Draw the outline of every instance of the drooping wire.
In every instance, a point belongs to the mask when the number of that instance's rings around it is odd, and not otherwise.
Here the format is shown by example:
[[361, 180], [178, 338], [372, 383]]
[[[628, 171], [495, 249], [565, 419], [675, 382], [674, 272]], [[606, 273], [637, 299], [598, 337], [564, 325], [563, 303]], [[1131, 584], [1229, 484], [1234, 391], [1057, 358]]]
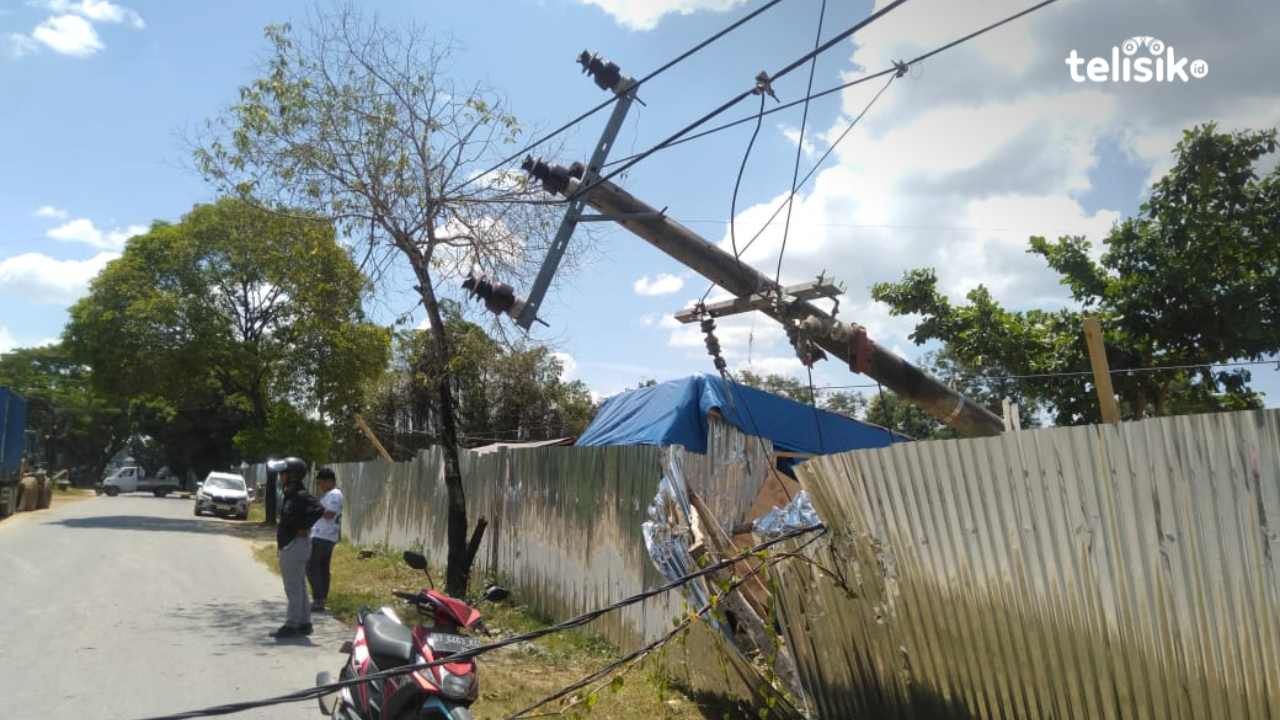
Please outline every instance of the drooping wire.
[[813, 381], [812, 366], [806, 366], [808, 377], [808, 381], [810, 396], [810, 403], [813, 410], [814, 422], [819, 448], [819, 454], [825, 454], [825, 447], [822, 430], [821, 418], [818, 407], [816, 390]]
[[768, 548], [813, 532], [826, 533], [826, 527], [820, 524], [793, 530], [758, 544], [731, 557], [722, 559], [657, 587], [544, 628], [508, 637], [483, 646], [453, 654], [445, 658], [421, 663], [415, 663], [368, 674], [362, 677], [339, 681], [268, 698], [224, 704], [191, 711], [151, 717], [145, 720], [171, 720], [228, 715], [264, 707], [311, 700], [346, 688], [408, 674], [439, 665], [462, 662], [508, 646], [537, 639], [555, 633], [584, 626], [610, 612], [642, 602], [647, 599], [684, 585], [694, 580], [730, 567]]
[[[1039, 3], [929, 51], [903, 63], [908, 69], [937, 55], [1058, 1], [1059, 0], [1044, 0]], [[809, 101], [821, 98], [864, 83], [900, 72], [900, 65], [896, 64], [881, 70], [806, 96], [764, 111], [766, 116], [792, 108]], [[755, 115], [749, 115], [667, 143], [663, 149], [672, 147], [703, 138], [755, 120]], [[606, 162], [605, 167], [629, 162], [640, 157], [640, 153], [627, 156]]]
[[[826, 160], [869, 111], [898, 76], [894, 74], [871, 99], [838, 137], [831, 144], [817, 160], [803, 178], [795, 184], [792, 191], [786, 199], [776, 207], [774, 211], [757, 232], [752, 236], [740, 251], [744, 253], [760, 238], [777, 217], [783, 209], [787, 208], [795, 193], [806, 184], [821, 167]], [[699, 301], [704, 303], [716, 284], [711, 282]]]
[[[597, 185], [604, 183], [655, 153], [666, 148], [679, 139], [728, 110], [757, 91], [758, 84], [744, 90], [669, 136], [664, 140], [624, 162], [617, 168], [589, 183], [585, 183], [574, 190], [570, 196], [570, 200], [580, 197]], [[905, 3], [908, 0], [894, 0], [889, 4], [834, 36], [811, 51], [798, 58], [774, 73], [764, 75], [764, 80], [769, 83], [775, 82], [865, 27], [875, 22]], [[762, 117], [763, 107], [760, 112]]]
[[[571, 694], [609, 675], [619, 668], [630, 665], [642, 659], [656, 649], [669, 642], [690, 627], [695, 617], [702, 618], [717, 605], [717, 600], [733, 592], [766, 569], [777, 565], [781, 558], [770, 558], [761, 562], [741, 577], [734, 578], [727, 587], [718, 596], [678, 623], [666, 634], [634, 651], [616, 660], [528, 706], [507, 716], [504, 720], [520, 720], [524, 718], [542, 717], [542, 715], [529, 715], [532, 711]], [[822, 536], [814, 535], [794, 550], [787, 552], [784, 557], [788, 558], [797, 556]], [[563, 711], [545, 715], [562, 715]], [[577, 704], [576, 700], [567, 707], [571, 708]]]
[[[531, 150], [553, 138], [598, 112], [618, 101], [618, 95], [614, 95], [552, 131], [531, 142], [521, 149], [480, 173], [470, 178], [457, 187], [444, 194], [448, 197], [479, 179], [522, 157]], [[768, 0], [764, 5], [720, 30], [636, 81], [632, 88], [634, 89], [655, 78], [780, 3], [783, 0]]]
[[[775, 285], [781, 286], [781, 271], [788, 238], [790, 225], [796, 192], [800, 163], [803, 152], [810, 102], [807, 98], [812, 94], [813, 83], [816, 71], [817, 56], [810, 61], [810, 68], [802, 118], [797, 145], [790, 191], [787, 202], [787, 210], [784, 226], [784, 231], [775, 274]], [[821, 37], [827, 4], [826, 0], [822, 0], [819, 13], [818, 26], [815, 38], [815, 47], [819, 44]]]
[[[761, 120], [758, 120], [743, 156], [734, 186], [731, 200], [730, 221], [729, 226], [732, 245], [735, 259], [741, 272], [741, 261], [736, 242], [735, 220], [736, 216], [736, 204], [744, 172], [762, 124], [762, 115], [760, 115]], [[761, 110], [763, 110], [765, 99], [765, 93], [761, 91]]]

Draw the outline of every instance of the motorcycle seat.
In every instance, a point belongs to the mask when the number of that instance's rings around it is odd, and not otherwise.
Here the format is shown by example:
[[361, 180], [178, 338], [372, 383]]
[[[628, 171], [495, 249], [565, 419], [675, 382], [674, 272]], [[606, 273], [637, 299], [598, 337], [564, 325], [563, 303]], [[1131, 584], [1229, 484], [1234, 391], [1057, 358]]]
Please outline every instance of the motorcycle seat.
[[379, 668], [384, 669], [406, 664], [413, 658], [414, 644], [411, 629], [381, 614], [368, 614], [364, 620], [364, 626], [366, 641], [370, 652]]

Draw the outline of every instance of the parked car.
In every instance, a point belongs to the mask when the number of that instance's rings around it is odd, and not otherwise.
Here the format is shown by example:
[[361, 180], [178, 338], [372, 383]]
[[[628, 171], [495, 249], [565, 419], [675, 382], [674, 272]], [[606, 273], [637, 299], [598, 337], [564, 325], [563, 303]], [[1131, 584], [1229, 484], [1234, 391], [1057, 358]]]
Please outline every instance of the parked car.
[[242, 520], [247, 519], [250, 499], [244, 478], [236, 474], [212, 471], [198, 487], [195, 497], [194, 515], [199, 516], [207, 512], [219, 515], [232, 516]]
[[127, 465], [114, 471], [102, 482], [102, 492], [109, 496], [114, 496], [118, 494], [140, 491], [150, 491], [157, 497], [163, 497], [171, 492], [176, 492], [180, 490], [177, 478], [171, 476], [165, 477], [147, 477], [143, 467], [135, 465]]

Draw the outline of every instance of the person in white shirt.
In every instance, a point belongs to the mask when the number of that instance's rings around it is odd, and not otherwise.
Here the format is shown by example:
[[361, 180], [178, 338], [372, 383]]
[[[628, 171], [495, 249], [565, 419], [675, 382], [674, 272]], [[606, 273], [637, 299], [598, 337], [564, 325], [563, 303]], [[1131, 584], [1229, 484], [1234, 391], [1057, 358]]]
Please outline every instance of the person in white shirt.
[[312, 611], [324, 611], [330, 584], [330, 565], [334, 547], [340, 539], [340, 525], [343, 501], [343, 495], [336, 485], [336, 476], [331, 468], [322, 468], [316, 472], [317, 490], [325, 514], [311, 528], [311, 554], [307, 569], [307, 576], [311, 587], [313, 600]]

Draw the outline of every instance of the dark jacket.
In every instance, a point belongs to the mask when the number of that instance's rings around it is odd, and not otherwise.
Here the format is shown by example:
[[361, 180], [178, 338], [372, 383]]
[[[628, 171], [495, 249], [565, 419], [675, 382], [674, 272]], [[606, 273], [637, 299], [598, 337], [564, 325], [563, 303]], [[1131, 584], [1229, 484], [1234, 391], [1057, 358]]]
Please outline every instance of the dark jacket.
[[[294, 492], [284, 494], [278, 521], [277, 538], [278, 549], [282, 549], [299, 536], [299, 530], [308, 530], [311, 526], [311, 513], [316, 504], [316, 499], [303, 489]], [[302, 539], [309, 542], [304, 535]]]

